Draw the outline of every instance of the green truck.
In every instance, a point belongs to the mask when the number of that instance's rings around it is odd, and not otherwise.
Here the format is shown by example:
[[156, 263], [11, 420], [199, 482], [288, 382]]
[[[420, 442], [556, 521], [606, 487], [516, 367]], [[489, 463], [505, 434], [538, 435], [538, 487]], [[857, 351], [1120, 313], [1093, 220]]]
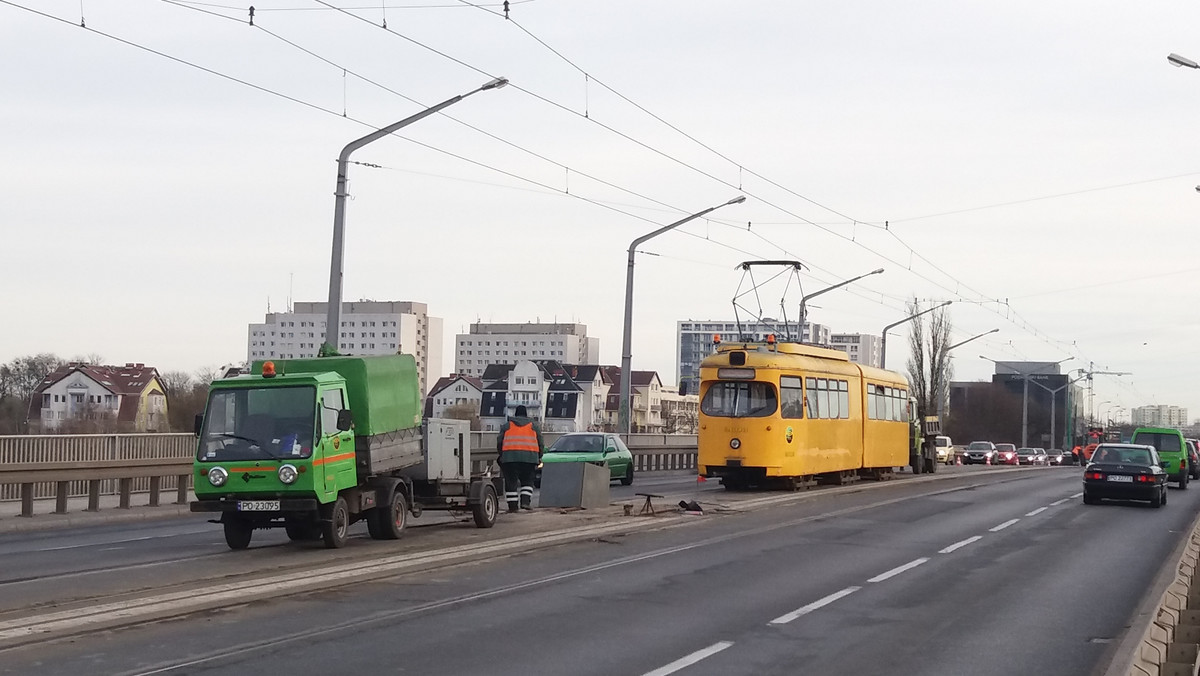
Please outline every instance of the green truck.
[[369, 534], [376, 539], [399, 539], [410, 515], [417, 518], [424, 509], [470, 511], [478, 527], [491, 528], [497, 517], [503, 479], [487, 471], [472, 473], [469, 422], [456, 420], [422, 420], [416, 363], [410, 354], [363, 357], [340, 356], [254, 362], [248, 374], [212, 382], [204, 415], [196, 418], [197, 450], [194, 466], [194, 512], [219, 514], [228, 547], [242, 550], [249, 545], [254, 530], [283, 527], [291, 540], [322, 540], [328, 549], [345, 546], [350, 524], [366, 519]]

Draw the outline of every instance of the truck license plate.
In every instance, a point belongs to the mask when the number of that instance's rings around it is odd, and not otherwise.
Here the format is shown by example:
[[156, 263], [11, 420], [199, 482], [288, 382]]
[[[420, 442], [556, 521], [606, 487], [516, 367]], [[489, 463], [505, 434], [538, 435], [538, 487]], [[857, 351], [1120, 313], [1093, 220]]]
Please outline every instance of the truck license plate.
[[1133, 476], [1121, 475], [1111, 475], [1107, 477], [1107, 481], [1114, 482], [1133, 482]]
[[238, 501], [238, 511], [278, 511], [280, 508], [280, 500], [254, 500], [252, 501]]

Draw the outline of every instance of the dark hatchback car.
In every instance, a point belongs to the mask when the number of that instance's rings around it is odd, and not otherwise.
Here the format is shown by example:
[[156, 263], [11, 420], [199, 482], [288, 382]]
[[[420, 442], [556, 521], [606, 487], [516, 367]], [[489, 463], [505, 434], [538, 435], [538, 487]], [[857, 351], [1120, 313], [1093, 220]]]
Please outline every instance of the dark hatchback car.
[[1152, 507], [1159, 508], [1167, 503], [1167, 474], [1154, 447], [1146, 445], [1124, 444], [1099, 444], [1084, 471], [1083, 503], [1088, 504], [1099, 504], [1102, 499], [1149, 501]]
[[1200, 451], [1198, 451], [1197, 441], [1193, 439], [1187, 439], [1186, 443], [1188, 455], [1189, 474], [1190, 478], [1200, 480]]

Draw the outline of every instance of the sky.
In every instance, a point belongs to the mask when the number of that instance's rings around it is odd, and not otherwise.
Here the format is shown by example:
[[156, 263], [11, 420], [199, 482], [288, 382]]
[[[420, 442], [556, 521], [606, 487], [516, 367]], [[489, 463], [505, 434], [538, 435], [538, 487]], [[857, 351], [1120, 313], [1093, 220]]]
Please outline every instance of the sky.
[[[905, 300], [948, 301], [956, 341], [1000, 329], [954, 351], [955, 380], [988, 379], [995, 360], [1065, 361], [1061, 367], [1129, 372], [1094, 378], [1097, 411], [1113, 415], [1148, 403], [1185, 406], [1200, 417], [1200, 289], [1195, 224], [1200, 205], [1200, 71], [1170, 66], [1171, 51], [1200, 60], [1200, 6], [1193, 2], [883, 2], [513, 1], [506, 20], [499, 4], [460, 0], [258, 0], [254, 17], [228, 1], [100, 0], [0, 0], [0, 222], [5, 230], [0, 362], [30, 353], [89, 354], [186, 371], [245, 359], [248, 325], [289, 302], [327, 298], [337, 154], [358, 137], [504, 75], [511, 86], [477, 93], [353, 153], [346, 224], [344, 299], [416, 300], [445, 321], [444, 372], [453, 369], [452, 339], [472, 322], [579, 321], [600, 339], [602, 362], [620, 363], [626, 249], [634, 238], [740, 195], [747, 197], [641, 245], [636, 268], [632, 363], [674, 381], [676, 321], [731, 318], [743, 260], [801, 260], [799, 288], [777, 282], [761, 292], [764, 316], [795, 315], [800, 296], [881, 267], [885, 271], [812, 300], [808, 317], [842, 333], [876, 333], [906, 315]], [[888, 367], [903, 370], [907, 331], [890, 335]]]

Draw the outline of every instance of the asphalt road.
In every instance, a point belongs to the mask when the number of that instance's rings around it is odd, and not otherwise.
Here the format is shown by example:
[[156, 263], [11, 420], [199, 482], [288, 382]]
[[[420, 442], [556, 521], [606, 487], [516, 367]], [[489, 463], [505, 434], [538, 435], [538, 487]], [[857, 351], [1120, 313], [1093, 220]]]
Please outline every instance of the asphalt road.
[[838, 493], [757, 511], [710, 514], [684, 521], [688, 526], [610, 537], [305, 595], [297, 595], [0, 653], [0, 674], [434, 673], [451, 674], [823, 674], [1088, 674], [1103, 666], [1148, 586], [1194, 519], [1200, 492], [1171, 490], [1169, 506], [1159, 510], [1133, 505], [1082, 506], [1078, 469], [1063, 468], [994, 477], [994, 483], [958, 490], [979, 477], [929, 483], [895, 482], [867, 491]]

